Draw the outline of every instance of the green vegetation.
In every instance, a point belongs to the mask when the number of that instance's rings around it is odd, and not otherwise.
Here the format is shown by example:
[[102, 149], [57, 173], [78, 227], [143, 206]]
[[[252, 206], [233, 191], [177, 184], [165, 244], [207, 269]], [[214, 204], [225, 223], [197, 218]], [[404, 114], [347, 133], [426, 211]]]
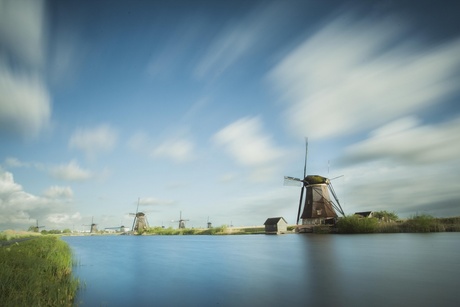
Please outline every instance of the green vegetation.
[[377, 232], [378, 224], [378, 218], [365, 218], [360, 216], [354, 215], [350, 215], [352, 216], [347, 216], [339, 219], [337, 223], [337, 228], [339, 233], [345, 233], [349, 234], [356, 233], [373, 233]]
[[[39, 235], [29, 240], [18, 242], [12, 244], [8, 246], [0, 247], [0, 300], [2, 305], [9, 306], [72, 306], [74, 298], [76, 294], [79, 283], [71, 274], [72, 266], [72, 254], [70, 248], [66, 243], [55, 236], [43, 236]], [[2, 233], [2, 237], [7, 236]]]
[[393, 212], [389, 212], [384, 210], [382, 211], [373, 212], [373, 217], [374, 217], [380, 220], [378, 221], [387, 222], [394, 222], [398, 220], [400, 218]]
[[337, 224], [337, 233], [406, 233], [441, 232], [451, 232], [460, 231], [460, 217], [444, 218], [436, 218], [427, 214], [416, 215], [406, 220], [398, 220], [396, 214], [383, 211], [379, 212], [384, 213], [383, 216], [375, 213], [373, 218], [366, 218], [354, 215], [340, 218]]
[[220, 227], [216, 227], [205, 229], [184, 228], [182, 229], [174, 229], [171, 227], [167, 228], [157, 227], [151, 227], [142, 234], [151, 235], [216, 235], [225, 234], [227, 227], [225, 226]]

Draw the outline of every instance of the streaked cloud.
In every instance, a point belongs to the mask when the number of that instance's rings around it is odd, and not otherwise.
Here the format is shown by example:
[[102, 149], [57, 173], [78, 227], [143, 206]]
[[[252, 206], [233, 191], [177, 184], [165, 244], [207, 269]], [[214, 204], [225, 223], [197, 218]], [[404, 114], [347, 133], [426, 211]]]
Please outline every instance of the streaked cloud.
[[84, 128], [77, 129], [71, 137], [69, 141], [69, 148], [77, 149], [84, 152], [87, 158], [93, 159], [100, 154], [110, 152], [115, 146], [117, 142], [118, 137], [117, 133], [114, 128], [108, 125], [100, 125], [93, 128]]
[[307, 39], [286, 56], [272, 72], [270, 78], [275, 83], [287, 105], [286, 122], [293, 134], [315, 138], [323, 138], [341, 136], [377, 127], [388, 122], [420, 111], [428, 106], [442, 103], [446, 97], [458, 88], [460, 64], [460, 40], [437, 46], [427, 46], [404, 35], [409, 31], [400, 20], [355, 20], [346, 15], [332, 21]]
[[274, 162], [284, 155], [283, 151], [275, 146], [273, 139], [268, 135], [264, 133], [262, 121], [259, 117], [253, 117], [251, 118], [243, 118], [225, 127], [216, 133], [212, 139], [217, 145], [222, 147], [229, 156], [238, 164], [252, 169], [252, 178], [258, 180], [265, 178], [275, 171]]
[[0, 99], [0, 131], [4, 134], [18, 136], [25, 138], [35, 138], [44, 130], [49, 127], [52, 111], [51, 98], [41, 72], [43, 67], [44, 59], [44, 43], [45, 35], [43, 15], [44, 6], [42, 1], [9, 1], [1, 0], [0, 5], [0, 44], [2, 51], [0, 55]]
[[371, 137], [359, 143], [354, 144], [348, 147], [342, 159], [345, 162], [361, 163], [374, 160], [381, 159], [389, 161], [418, 165], [456, 162], [460, 163], [460, 135], [458, 132], [460, 125], [460, 117], [437, 125], [420, 125], [415, 117], [407, 117], [385, 125], [377, 129], [371, 133]]
[[72, 181], [84, 181], [93, 178], [94, 174], [91, 171], [81, 168], [74, 159], [67, 164], [62, 164], [51, 168], [50, 173], [53, 177], [61, 180]]
[[208, 77], [213, 78], [217, 77], [233, 65], [253, 51], [261, 46], [263, 41], [267, 38], [266, 31], [276, 32], [276, 24], [275, 19], [284, 17], [283, 12], [286, 12], [287, 6], [274, 2], [261, 6], [256, 6], [250, 13], [238, 20], [230, 23], [222, 30], [217, 34], [217, 38], [212, 42], [199, 63], [194, 74], [200, 78]]
[[0, 39], [3, 49], [22, 63], [29, 67], [34, 67], [41, 68], [44, 57], [44, 40], [45, 36], [44, 19], [44, 2], [40, 0], [33, 1], [0, 0]]

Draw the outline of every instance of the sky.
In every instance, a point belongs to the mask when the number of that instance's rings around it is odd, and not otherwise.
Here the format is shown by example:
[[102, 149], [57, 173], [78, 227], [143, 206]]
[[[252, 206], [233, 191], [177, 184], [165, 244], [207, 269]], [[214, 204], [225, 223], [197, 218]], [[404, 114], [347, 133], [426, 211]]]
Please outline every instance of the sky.
[[146, 213], [150, 226], [177, 227], [180, 213], [190, 227], [205, 227], [208, 220], [215, 226], [226, 225], [243, 226], [262, 225], [267, 218], [282, 216], [291, 224], [295, 224], [300, 187], [284, 186], [284, 176], [303, 177], [306, 136], [308, 140], [307, 174], [316, 174], [331, 178], [343, 175], [332, 183], [345, 213], [387, 210], [403, 218], [425, 213], [438, 217], [460, 216], [460, 2], [452, 1], [302, 1], [34, 1], [0, 0], [0, 229], [27, 229], [37, 221], [47, 229], [88, 230], [92, 219], [99, 229], [132, 224], [129, 214], [138, 210]]

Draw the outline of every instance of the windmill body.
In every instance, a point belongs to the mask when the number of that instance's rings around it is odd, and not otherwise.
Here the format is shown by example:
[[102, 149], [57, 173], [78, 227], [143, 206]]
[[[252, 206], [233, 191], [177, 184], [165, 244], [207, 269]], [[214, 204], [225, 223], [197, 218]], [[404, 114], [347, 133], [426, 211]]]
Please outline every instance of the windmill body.
[[[303, 225], [313, 225], [326, 224], [330, 222], [339, 217], [338, 216], [334, 208], [330, 195], [328, 186], [330, 183], [328, 178], [316, 175], [314, 176], [307, 176], [304, 180], [305, 201], [303, 205], [303, 211], [301, 217]], [[310, 182], [318, 182], [318, 178], [321, 183], [316, 183], [310, 184]]]
[[139, 212], [138, 210], [139, 208], [140, 198], [138, 198], [137, 208], [136, 209], [136, 213], [130, 213], [129, 215], [134, 217], [132, 229], [134, 233], [138, 233], [138, 234], [142, 233], [147, 230], [148, 230], [149, 226], [147, 219], [147, 217], [144, 212]]
[[96, 233], [98, 232], [97, 228], [97, 224], [93, 222], [95, 221], [94, 220], [92, 217], [92, 221], [90, 225], [81, 225], [84, 226], [90, 226], [90, 233]]
[[148, 229], [149, 225], [148, 224], [147, 218], [144, 212], [137, 212], [135, 215], [133, 231], [139, 233], [140, 233]]

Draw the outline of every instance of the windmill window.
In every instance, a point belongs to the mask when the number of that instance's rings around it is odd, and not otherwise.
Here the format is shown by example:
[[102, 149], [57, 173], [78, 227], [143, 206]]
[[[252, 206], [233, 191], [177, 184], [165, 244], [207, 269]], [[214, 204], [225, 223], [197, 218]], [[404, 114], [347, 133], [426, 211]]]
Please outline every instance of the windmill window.
[[322, 214], [322, 210], [320, 209], [315, 211], [317, 212], [317, 215], [321, 215]]

